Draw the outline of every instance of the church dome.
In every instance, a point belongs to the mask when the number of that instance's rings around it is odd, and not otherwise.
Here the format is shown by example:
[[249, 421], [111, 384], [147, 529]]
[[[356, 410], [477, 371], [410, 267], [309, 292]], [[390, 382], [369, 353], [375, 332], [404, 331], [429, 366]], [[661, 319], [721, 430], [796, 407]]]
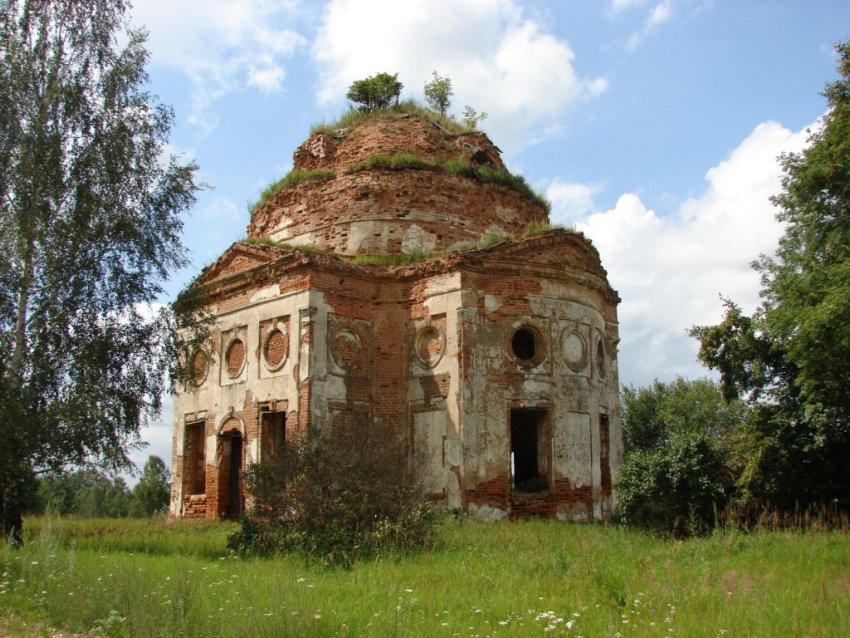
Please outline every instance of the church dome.
[[547, 221], [546, 203], [533, 193], [522, 179], [507, 173], [498, 148], [481, 132], [452, 132], [430, 119], [402, 113], [389, 113], [345, 129], [315, 133], [293, 153], [293, 170], [280, 187], [255, 208], [247, 234], [296, 245], [308, 245], [343, 255], [379, 253], [441, 252], [479, 241], [488, 233], [517, 238], [529, 224]]

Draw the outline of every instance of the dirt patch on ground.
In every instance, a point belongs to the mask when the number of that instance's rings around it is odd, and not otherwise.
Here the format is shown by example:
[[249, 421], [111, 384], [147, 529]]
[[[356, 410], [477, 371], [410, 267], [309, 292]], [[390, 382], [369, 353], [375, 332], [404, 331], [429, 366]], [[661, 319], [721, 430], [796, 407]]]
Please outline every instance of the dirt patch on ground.
[[92, 633], [75, 633], [49, 627], [43, 623], [30, 621], [14, 616], [0, 617], [0, 638], [99, 638], [98, 634]]

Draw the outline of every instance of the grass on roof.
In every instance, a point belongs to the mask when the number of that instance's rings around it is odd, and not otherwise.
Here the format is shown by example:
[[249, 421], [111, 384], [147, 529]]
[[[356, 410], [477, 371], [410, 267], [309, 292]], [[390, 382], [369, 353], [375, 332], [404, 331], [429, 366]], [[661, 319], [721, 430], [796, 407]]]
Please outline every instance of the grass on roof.
[[329, 122], [322, 121], [311, 128], [311, 135], [319, 132], [332, 135], [343, 129], [350, 129], [364, 123], [401, 116], [401, 115], [416, 116], [434, 122], [450, 134], [458, 135], [477, 131], [477, 129], [469, 127], [450, 116], [441, 114], [421, 104], [413, 99], [406, 99], [388, 108], [375, 111], [365, 111], [352, 106], [337, 119]]
[[404, 169], [427, 170], [439, 170], [455, 174], [474, 178], [484, 182], [503, 184], [527, 197], [549, 212], [552, 204], [543, 196], [530, 187], [522, 176], [514, 175], [509, 172], [482, 165], [477, 165], [462, 157], [432, 160], [408, 153], [390, 154], [376, 154], [363, 161], [346, 168], [347, 174], [373, 169], [400, 170]]
[[312, 170], [292, 170], [284, 177], [269, 184], [260, 194], [258, 199], [249, 205], [249, 212], [253, 216], [260, 206], [263, 203], [276, 193], [283, 189], [307, 180], [324, 179], [329, 179], [334, 176], [334, 172], [329, 169], [314, 169]]

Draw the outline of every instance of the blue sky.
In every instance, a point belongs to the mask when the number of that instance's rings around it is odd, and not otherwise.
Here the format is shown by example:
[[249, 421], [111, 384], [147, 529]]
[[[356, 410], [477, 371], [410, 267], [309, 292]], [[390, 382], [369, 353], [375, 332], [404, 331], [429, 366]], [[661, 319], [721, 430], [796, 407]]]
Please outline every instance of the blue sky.
[[[697, 344], [685, 334], [689, 326], [719, 321], [721, 292], [751, 311], [758, 302], [758, 278], [748, 265], [761, 253], [771, 253], [781, 232], [768, 198], [779, 190], [778, 154], [803, 149], [807, 128], [815, 126], [826, 105], [819, 93], [836, 75], [833, 44], [850, 37], [850, 3], [844, 1], [715, 0], [329, 0], [136, 0], [134, 22], [149, 29], [151, 92], [176, 109], [171, 149], [199, 163], [201, 179], [210, 185], [186, 221], [184, 239], [192, 254], [192, 267], [175, 274], [167, 287], [169, 297], [247, 231], [247, 205], [267, 183], [289, 171], [293, 151], [308, 135], [312, 123], [333, 120], [346, 109], [345, 91], [350, 82], [380, 72], [399, 73], [404, 97], [420, 98], [433, 69], [453, 79], [453, 112], [459, 116], [465, 104], [490, 114], [481, 126], [504, 152], [505, 163], [553, 201], [552, 221], [582, 229], [598, 247], [612, 285], [620, 294], [620, 381], [629, 385], [709, 374], [695, 359]], [[143, 433], [151, 446], [135, 458], [156, 454], [170, 459], [170, 413]]]

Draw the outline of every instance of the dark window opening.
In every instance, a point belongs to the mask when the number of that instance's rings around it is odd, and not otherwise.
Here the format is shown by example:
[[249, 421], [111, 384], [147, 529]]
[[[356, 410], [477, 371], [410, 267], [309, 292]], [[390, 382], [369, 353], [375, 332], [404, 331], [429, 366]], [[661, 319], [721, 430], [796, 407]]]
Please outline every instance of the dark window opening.
[[609, 459], [610, 443], [610, 422], [607, 413], [600, 415], [600, 456], [601, 478], [601, 487], [603, 495], [607, 497], [612, 493], [612, 482]]
[[204, 494], [206, 490], [205, 453], [205, 421], [197, 421], [185, 424], [184, 456], [184, 489], [186, 494]]
[[279, 457], [283, 450], [286, 438], [286, 414], [282, 411], [267, 411], [261, 413], [261, 439], [260, 443], [261, 447], [260, 453], [262, 462], [266, 463], [270, 462]]
[[514, 355], [519, 359], [523, 361], [530, 361], [535, 357], [536, 351], [536, 341], [534, 333], [529, 328], [520, 328], [513, 335], [511, 343]]
[[545, 470], [544, 435], [545, 411], [538, 409], [511, 409], [511, 483], [513, 491], [522, 492], [537, 492], [549, 490], [548, 481]]
[[221, 488], [226, 486], [226, 492], [222, 495], [223, 509], [218, 510], [231, 520], [238, 519], [242, 513], [242, 486], [243, 452], [242, 437], [238, 435], [226, 436], [221, 438], [222, 452], [222, 461], [219, 479]]
[[483, 165], [491, 168], [495, 168], [492, 160], [486, 152], [482, 150], [478, 150], [472, 155], [470, 159], [473, 164], [479, 165]]

